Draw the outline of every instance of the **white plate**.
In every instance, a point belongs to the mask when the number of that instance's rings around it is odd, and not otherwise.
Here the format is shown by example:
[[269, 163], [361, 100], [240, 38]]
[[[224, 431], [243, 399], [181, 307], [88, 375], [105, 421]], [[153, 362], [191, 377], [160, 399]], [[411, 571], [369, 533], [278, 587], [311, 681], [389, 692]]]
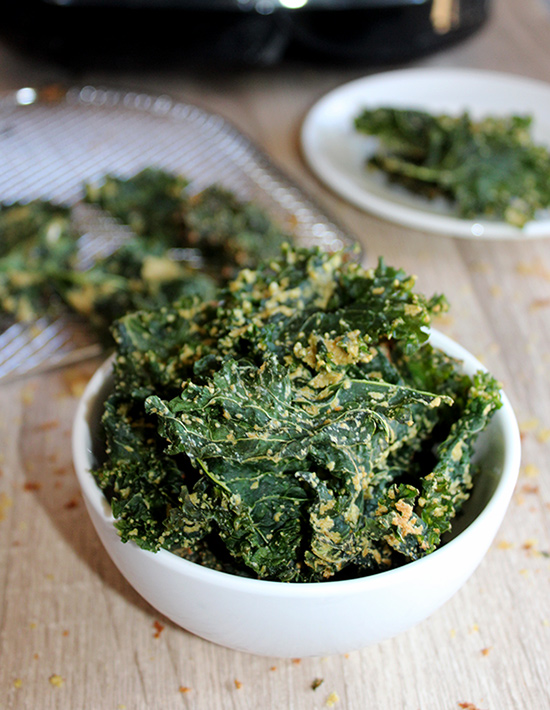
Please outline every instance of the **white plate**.
[[401, 187], [389, 184], [381, 173], [366, 170], [365, 162], [376, 149], [376, 138], [359, 134], [354, 128], [353, 120], [363, 109], [384, 106], [421, 109], [434, 113], [458, 114], [467, 110], [475, 120], [487, 115], [528, 114], [533, 116], [533, 137], [535, 142], [550, 146], [550, 85], [530, 79], [493, 72], [456, 69], [407, 69], [378, 74], [356, 80], [333, 90], [314, 105], [303, 123], [301, 137], [303, 154], [313, 172], [331, 189], [360, 208], [391, 221], [421, 230], [454, 236], [482, 239], [512, 239], [550, 236], [550, 212], [546, 210], [520, 230], [503, 222], [461, 219], [453, 215], [453, 206], [444, 200], [434, 201], [413, 195]]

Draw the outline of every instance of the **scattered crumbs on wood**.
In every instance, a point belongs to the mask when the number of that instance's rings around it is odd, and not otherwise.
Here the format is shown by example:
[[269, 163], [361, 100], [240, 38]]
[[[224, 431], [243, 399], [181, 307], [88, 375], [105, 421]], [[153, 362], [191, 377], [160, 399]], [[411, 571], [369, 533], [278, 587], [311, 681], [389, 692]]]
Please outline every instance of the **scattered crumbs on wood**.
[[529, 538], [523, 543], [522, 548], [522, 549], [527, 551], [531, 551], [535, 549], [538, 543], [538, 541], [534, 538]]
[[490, 653], [492, 649], [491, 645], [490, 647], [486, 647], [481, 650], [481, 654], [484, 656], [488, 656]]
[[40, 482], [34, 481], [28, 481], [23, 484], [23, 490], [30, 492], [40, 490], [42, 484]]
[[269, 670], [271, 671], [275, 671], [277, 670], [277, 666], [273, 665], [274, 666], [271, 666]]
[[544, 444], [550, 441], [550, 428], [548, 427], [543, 427], [537, 432], [536, 437], [539, 442], [540, 443]]
[[475, 704], [468, 702], [460, 702], [459, 701], [458, 706], [464, 710], [479, 710], [479, 709]]
[[70, 633], [69, 630], [65, 629], [64, 631], [63, 629], [62, 636], [64, 637], [68, 637]]
[[36, 427], [39, 430], [44, 431], [56, 428], [59, 426], [60, 422], [56, 419], [57, 420], [51, 420], [43, 422]]
[[550, 307], [550, 299], [546, 298], [538, 298], [540, 299], [535, 299], [530, 303], [529, 308], [532, 312], [543, 308]]
[[191, 691], [191, 687], [181, 685], [180, 687], [179, 685], [179, 692], [183, 694], [187, 693]]
[[504, 550], [514, 549], [514, 544], [511, 542], [507, 540], [503, 539], [504, 540], [500, 540], [497, 544], [497, 549]]
[[53, 474], [56, 476], [66, 476], [70, 469], [68, 466], [60, 466], [55, 468], [54, 467]]
[[540, 260], [536, 260], [530, 263], [524, 262], [518, 262], [516, 268], [517, 274], [528, 276], [537, 276], [550, 281], [550, 271]]
[[20, 678], [16, 678], [13, 683], [14, 687], [17, 688], [21, 688], [23, 683], [22, 679]]
[[297, 665], [301, 663], [301, 658], [293, 658], [292, 661], [292, 663]]
[[452, 628], [450, 631], [450, 637], [454, 639], [456, 636], [457, 632], [455, 628]]
[[[79, 372], [68, 372], [64, 374], [64, 383], [68, 392], [71, 396], [79, 398], [84, 392], [85, 388], [89, 381], [89, 377]], [[65, 395], [67, 393], [62, 391], [61, 396]]]
[[338, 703], [340, 699], [336, 692], [331, 692], [329, 696], [327, 697], [326, 704], [327, 707], [332, 707]]
[[479, 631], [479, 627], [477, 623], [474, 623], [470, 630], [470, 633], [475, 633]]
[[60, 687], [64, 684], [64, 680], [60, 675], [56, 674], [52, 674], [49, 678], [49, 681], [52, 686], [56, 687]]
[[33, 659], [35, 660], [39, 660], [40, 656], [38, 652], [37, 654], [36, 651], [33, 655]]
[[78, 507], [79, 503], [78, 498], [75, 496], [70, 499], [64, 504], [64, 508], [67, 509], [73, 509], [77, 507]]
[[159, 638], [164, 629], [166, 627], [157, 620], [153, 621], [153, 626], [155, 630], [154, 634], [154, 638]]
[[523, 576], [528, 576], [529, 574], [529, 570], [525, 568], [523, 568], [519, 570], [519, 574], [520, 574]]
[[498, 285], [496, 284], [491, 286], [490, 291], [492, 297], [497, 298], [498, 298], [502, 296], [502, 288]]
[[312, 690], [316, 690], [317, 688], [321, 686], [324, 681], [324, 679], [322, 678], [316, 678], [312, 681], [311, 686]]
[[241, 681], [237, 679], [235, 679], [234, 682], [235, 688], [238, 689], [242, 688], [242, 684], [243, 685]]
[[521, 488], [521, 492], [527, 494], [538, 494], [540, 489], [538, 485], [530, 484], [524, 484]]

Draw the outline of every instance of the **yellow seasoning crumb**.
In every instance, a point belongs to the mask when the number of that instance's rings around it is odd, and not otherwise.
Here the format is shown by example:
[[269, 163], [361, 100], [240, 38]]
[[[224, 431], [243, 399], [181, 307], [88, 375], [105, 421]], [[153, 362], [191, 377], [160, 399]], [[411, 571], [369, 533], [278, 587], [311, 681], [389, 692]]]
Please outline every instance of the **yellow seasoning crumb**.
[[235, 679], [234, 682], [235, 687], [238, 689], [242, 688], [242, 682], [237, 679]]
[[497, 547], [499, 549], [504, 550], [511, 549], [515, 546], [510, 542], [506, 540], [502, 540], [498, 542]]
[[29, 628], [32, 630], [36, 629], [37, 628], [37, 624], [36, 622], [32, 622], [29, 624]]
[[27, 405], [31, 404], [34, 400], [34, 394], [35, 394], [33, 386], [26, 386], [21, 393], [21, 399], [23, 404]]
[[456, 630], [457, 629], [452, 628], [450, 631], [450, 636], [451, 638], [455, 638], [457, 633]]
[[13, 683], [14, 687], [17, 688], [21, 688], [22, 686], [22, 679], [20, 678], [16, 678]]
[[550, 627], [550, 619], [545, 618], [542, 622], [542, 625], [546, 627]]
[[336, 692], [332, 692], [328, 697], [326, 702], [326, 706], [328, 707], [332, 707], [338, 703], [340, 699]]
[[520, 432], [525, 433], [532, 431], [538, 428], [539, 424], [539, 420], [534, 417], [527, 420], [521, 422], [519, 426]]
[[522, 568], [519, 572], [521, 575], [526, 576], [529, 574], [529, 570], [525, 568]]
[[479, 631], [479, 627], [477, 623], [476, 623], [471, 627], [470, 632], [470, 633], [474, 633]]
[[13, 504], [13, 500], [3, 491], [0, 495], [0, 521], [4, 520], [6, 516], [7, 511]]
[[538, 468], [535, 464], [526, 464], [523, 468], [523, 474], [528, 477], [536, 477], [538, 476], [540, 472]]
[[180, 686], [179, 688], [179, 692], [184, 694], [190, 692], [191, 690], [191, 688], [187, 686]]
[[536, 437], [539, 442], [544, 444], [550, 441], [550, 428], [543, 428], [537, 433]]
[[64, 684], [64, 680], [60, 675], [56, 674], [52, 674], [49, 678], [49, 681], [52, 686], [56, 687], [60, 687]]
[[488, 273], [492, 270], [492, 266], [488, 262], [482, 261], [474, 261], [471, 265], [473, 270], [479, 273]]

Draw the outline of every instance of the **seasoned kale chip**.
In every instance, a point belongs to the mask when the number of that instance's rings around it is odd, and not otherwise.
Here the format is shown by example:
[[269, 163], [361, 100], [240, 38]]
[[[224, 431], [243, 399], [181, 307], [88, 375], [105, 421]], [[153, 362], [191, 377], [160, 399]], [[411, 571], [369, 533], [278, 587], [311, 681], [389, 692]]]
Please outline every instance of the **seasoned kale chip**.
[[520, 228], [536, 217], [537, 211], [550, 208], [550, 153], [547, 147], [535, 144], [530, 133], [532, 118], [528, 116], [487, 117], [475, 122], [466, 112], [456, 117], [445, 115], [433, 115], [422, 111], [382, 107], [371, 110], [365, 110], [355, 118], [354, 124], [357, 131], [379, 138], [379, 148], [368, 162], [369, 166], [386, 174], [390, 180], [428, 198], [440, 196], [449, 198], [456, 206], [458, 216], [468, 218], [485, 218], [503, 220]]
[[53, 205], [47, 201], [36, 200], [26, 204], [0, 205], [0, 312], [20, 321], [30, 321], [45, 315], [56, 315], [63, 311], [63, 286], [65, 274], [73, 269], [77, 252], [77, 236], [71, 225], [69, 210], [65, 207]]
[[256, 270], [244, 269], [208, 303], [189, 297], [161, 310], [133, 313], [117, 321], [115, 328], [114, 390], [107, 401], [103, 419], [107, 457], [95, 473], [112, 506], [120, 536], [153, 551], [161, 548], [235, 573], [282, 581], [319, 581], [381, 571], [433, 552], [469, 494], [476, 474], [471, 462], [474, 442], [501, 403], [498, 384], [483, 371], [472, 378], [461, 373], [460, 363], [430, 345], [427, 332], [433, 316], [447, 307], [443, 297], [426, 298], [414, 290], [414, 279], [380, 261], [374, 269], [364, 269], [348, 254], [285, 246], [277, 257], [261, 262]]

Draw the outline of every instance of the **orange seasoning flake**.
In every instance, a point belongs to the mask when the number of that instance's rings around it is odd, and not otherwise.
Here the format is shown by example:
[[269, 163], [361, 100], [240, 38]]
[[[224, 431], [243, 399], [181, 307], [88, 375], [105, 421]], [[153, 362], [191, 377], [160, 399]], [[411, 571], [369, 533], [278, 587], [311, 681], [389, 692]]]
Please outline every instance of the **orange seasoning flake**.
[[159, 638], [161, 634], [164, 630], [165, 626], [158, 621], [156, 619], [153, 623], [154, 630], [155, 628], [154, 638]]

